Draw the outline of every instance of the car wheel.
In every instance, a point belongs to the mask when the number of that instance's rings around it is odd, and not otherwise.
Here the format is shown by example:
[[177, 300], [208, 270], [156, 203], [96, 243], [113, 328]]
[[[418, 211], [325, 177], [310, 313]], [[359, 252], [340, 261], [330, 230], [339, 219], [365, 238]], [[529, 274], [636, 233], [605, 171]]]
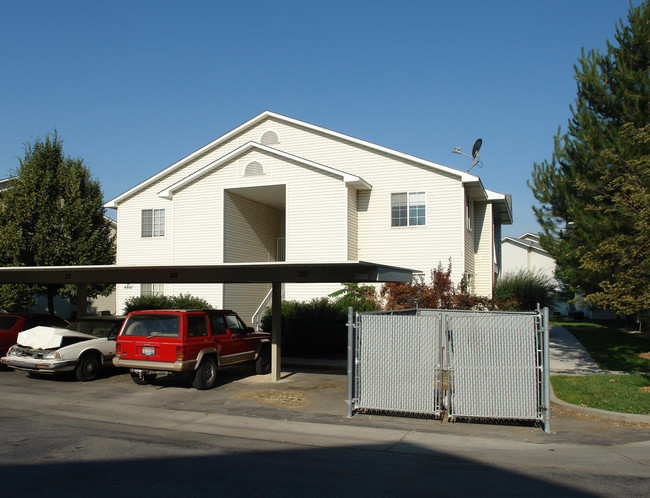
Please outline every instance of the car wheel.
[[99, 358], [93, 354], [86, 354], [80, 358], [75, 369], [75, 375], [77, 380], [82, 381], [92, 381], [99, 377], [101, 366]]
[[193, 387], [199, 390], [206, 390], [211, 388], [215, 385], [217, 376], [217, 363], [213, 357], [207, 357], [209, 358], [204, 358], [194, 375], [192, 382]]
[[144, 374], [141, 376], [135, 372], [130, 373], [132, 379], [136, 384], [141, 385], [146, 385], [154, 383], [157, 376], [156, 374]]
[[256, 374], [263, 375], [267, 374], [271, 372], [271, 351], [269, 347], [263, 347], [260, 352], [259, 356], [254, 362], [254, 370]]

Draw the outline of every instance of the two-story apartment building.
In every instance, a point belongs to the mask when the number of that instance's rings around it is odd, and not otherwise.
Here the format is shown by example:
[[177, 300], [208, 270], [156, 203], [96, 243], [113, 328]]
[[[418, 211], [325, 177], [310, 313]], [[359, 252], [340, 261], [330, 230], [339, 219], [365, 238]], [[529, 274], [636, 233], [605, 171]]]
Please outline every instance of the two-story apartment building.
[[[500, 270], [501, 225], [512, 223], [511, 197], [485, 189], [479, 177], [269, 111], [262, 113], [106, 203], [107, 208], [117, 209], [118, 242], [117, 255], [118, 265], [189, 265], [281, 261], [304, 263], [366, 261], [421, 270], [426, 276], [441, 263], [445, 269], [450, 262], [455, 282], [468, 275], [475, 294], [491, 295], [493, 283]], [[153, 292], [169, 294], [189, 293], [204, 298], [217, 307], [235, 309], [249, 321], [267, 295], [271, 286], [264, 284], [165, 285], [144, 283], [117, 285], [117, 306], [119, 310], [128, 297]], [[286, 284], [284, 298], [302, 300], [325, 296], [339, 287], [328, 284]]]

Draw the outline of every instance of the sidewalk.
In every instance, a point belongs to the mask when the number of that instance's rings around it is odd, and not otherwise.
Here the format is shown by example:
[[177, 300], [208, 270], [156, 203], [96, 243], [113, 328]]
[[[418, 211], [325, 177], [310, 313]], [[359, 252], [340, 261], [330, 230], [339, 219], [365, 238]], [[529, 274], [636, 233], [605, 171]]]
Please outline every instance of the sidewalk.
[[[549, 336], [550, 364], [551, 375], [589, 375], [611, 373], [601, 370], [583, 345], [566, 329], [560, 326], [555, 326], [551, 328]], [[594, 417], [630, 423], [650, 424], [650, 415], [640, 415], [614, 412], [576, 405], [565, 402], [556, 397], [551, 387], [551, 404], [562, 409]]]

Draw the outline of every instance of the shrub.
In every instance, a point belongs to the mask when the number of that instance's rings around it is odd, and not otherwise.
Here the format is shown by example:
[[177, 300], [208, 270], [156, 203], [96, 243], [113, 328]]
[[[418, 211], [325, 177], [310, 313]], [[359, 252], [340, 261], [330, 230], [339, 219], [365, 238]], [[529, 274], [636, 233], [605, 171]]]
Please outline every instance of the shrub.
[[551, 307], [555, 301], [556, 287], [552, 279], [539, 271], [527, 270], [520, 270], [520, 271], [507, 273], [498, 280], [493, 289], [493, 298], [498, 309], [510, 311], [532, 311], [536, 309], [538, 304], [542, 307]]
[[[345, 352], [347, 345], [347, 307], [344, 313], [340, 307], [325, 298], [319, 298], [309, 302], [289, 301], [283, 301], [281, 305], [281, 346], [283, 355], [296, 356], [311, 356]], [[262, 317], [262, 329], [268, 332], [272, 331], [272, 313], [269, 307]]]
[[140, 310], [167, 309], [214, 309], [207, 301], [200, 298], [192, 296], [189, 294], [181, 294], [177, 296], [154, 295], [134, 296], [126, 301], [124, 309], [124, 314], [134, 311]]
[[399, 283], [391, 282], [384, 284], [381, 290], [381, 295], [385, 300], [384, 309], [407, 309], [416, 307], [430, 309], [458, 309], [462, 310], [479, 309], [489, 309], [493, 306], [489, 298], [471, 294], [468, 289], [467, 283], [464, 278], [458, 286], [454, 286], [451, 279], [451, 264], [444, 271], [441, 264], [435, 269], [431, 271], [431, 283], [426, 284], [422, 275], [415, 275], [411, 283]]

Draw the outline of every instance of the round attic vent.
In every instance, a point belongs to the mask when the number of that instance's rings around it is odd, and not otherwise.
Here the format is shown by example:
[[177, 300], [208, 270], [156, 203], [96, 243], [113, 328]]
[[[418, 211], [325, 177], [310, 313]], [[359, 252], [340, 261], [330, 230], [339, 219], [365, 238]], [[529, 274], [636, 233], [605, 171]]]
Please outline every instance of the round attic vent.
[[261, 144], [266, 145], [270, 145], [279, 143], [279, 139], [277, 134], [275, 132], [271, 131], [267, 131], [262, 135], [261, 140]]
[[264, 170], [263, 166], [260, 162], [256, 161], [251, 161], [246, 167], [244, 172], [244, 176], [251, 176], [264, 175]]

